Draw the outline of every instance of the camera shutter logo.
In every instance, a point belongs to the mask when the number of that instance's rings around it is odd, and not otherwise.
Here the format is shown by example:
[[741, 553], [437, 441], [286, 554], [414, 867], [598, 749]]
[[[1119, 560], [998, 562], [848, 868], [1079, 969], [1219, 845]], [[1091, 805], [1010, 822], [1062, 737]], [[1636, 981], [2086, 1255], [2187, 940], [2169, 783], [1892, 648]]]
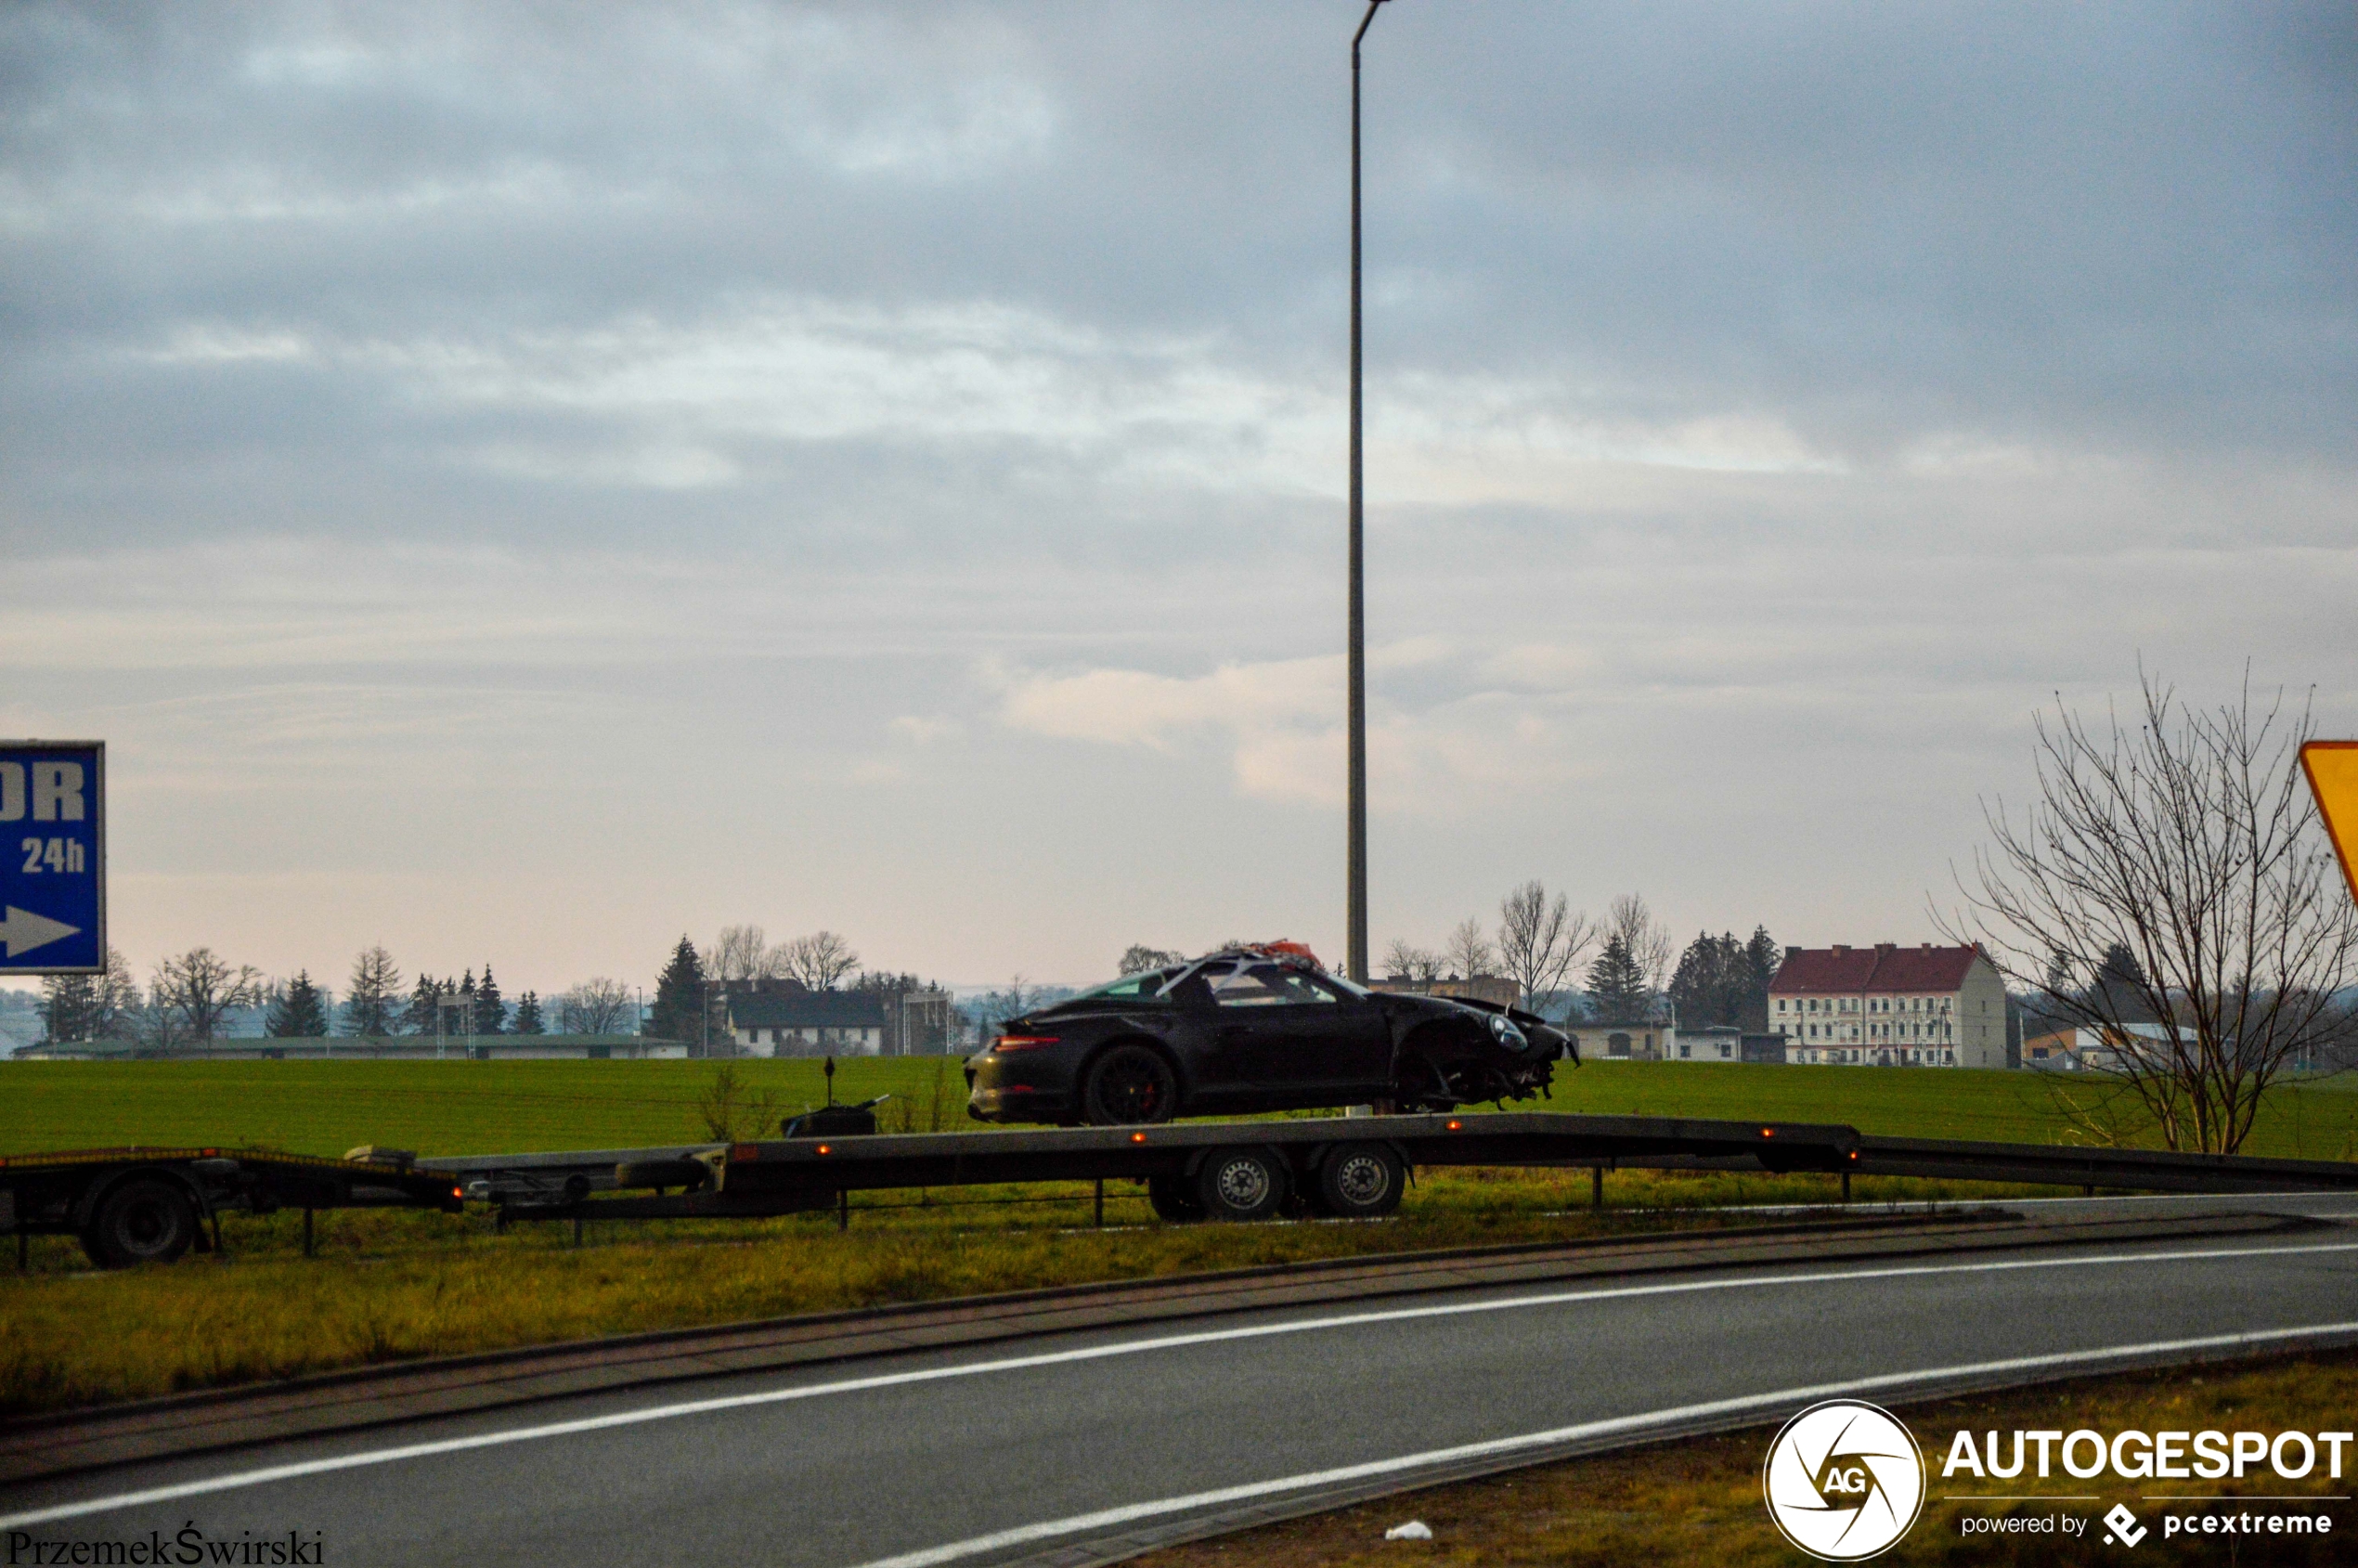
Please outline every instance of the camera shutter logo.
[[1856, 1562], [1875, 1556], [1900, 1540], [1919, 1516], [1926, 1493], [1925, 1469], [1920, 1449], [1909, 1430], [1887, 1411], [1865, 1402], [1834, 1400], [1810, 1406], [1786, 1423], [1771, 1443], [1763, 1471], [1764, 1498], [1773, 1522], [1791, 1545], [1824, 1562]]

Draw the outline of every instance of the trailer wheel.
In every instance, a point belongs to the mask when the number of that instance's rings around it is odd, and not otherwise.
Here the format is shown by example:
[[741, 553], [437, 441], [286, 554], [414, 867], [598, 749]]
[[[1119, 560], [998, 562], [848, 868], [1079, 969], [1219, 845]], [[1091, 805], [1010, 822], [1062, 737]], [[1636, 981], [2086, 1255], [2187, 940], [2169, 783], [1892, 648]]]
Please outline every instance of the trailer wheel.
[[128, 1181], [114, 1188], [101, 1202], [83, 1238], [85, 1251], [100, 1267], [123, 1268], [145, 1263], [171, 1263], [187, 1251], [196, 1238], [197, 1223], [196, 1208], [185, 1191], [171, 1182], [149, 1177]]
[[1090, 1067], [1082, 1086], [1082, 1102], [1085, 1121], [1095, 1125], [1130, 1125], [1169, 1121], [1176, 1108], [1177, 1083], [1173, 1070], [1160, 1052], [1142, 1044], [1119, 1044], [1105, 1052]]
[[1160, 1220], [1173, 1224], [1198, 1223], [1207, 1218], [1206, 1211], [1195, 1193], [1193, 1186], [1186, 1178], [1178, 1176], [1152, 1176], [1147, 1179], [1147, 1195], [1150, 1208]]
[[1372, 1218], [1392, 1214], [1400, 1205], [1405, 1183], [1405, 1165], [1397, 1154], [1388, 1147], [1374, 1143], [1345, 1144], [1332, 1150], [1319, 1165], [1315, 1186], [1320, 1206], [1326, 1213], [1341, 1218]]
[[1210, 1219], [1233, 1222], [1250, 1222], [1275, 1218], [1285, 1201], [1289, 1186], [1286, 1164], [1267, 1151], [1259, 1148], [1240, 1147], [1214, 1150], [1201, 1164], [1196, 1181], [1196, 1194]]

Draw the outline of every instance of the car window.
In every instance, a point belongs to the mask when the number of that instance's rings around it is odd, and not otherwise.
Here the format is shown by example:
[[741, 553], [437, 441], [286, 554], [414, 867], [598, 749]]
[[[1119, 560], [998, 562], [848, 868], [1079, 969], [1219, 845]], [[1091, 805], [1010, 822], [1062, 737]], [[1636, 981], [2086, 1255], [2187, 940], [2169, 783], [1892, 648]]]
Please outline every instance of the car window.
[[1212, 981], [1215, 1000], [1223, 1007], [1268, 1006], [1332, 1004], [1338, 999], [1298, 970], [1282, 965], [1255, 965]]
[[1174, 968], [1130, 975], [1079, 993], [1069, 1000], [1083, 1001], [1100, 998], [1160, 999], [1169, 978], [1179, 972]]

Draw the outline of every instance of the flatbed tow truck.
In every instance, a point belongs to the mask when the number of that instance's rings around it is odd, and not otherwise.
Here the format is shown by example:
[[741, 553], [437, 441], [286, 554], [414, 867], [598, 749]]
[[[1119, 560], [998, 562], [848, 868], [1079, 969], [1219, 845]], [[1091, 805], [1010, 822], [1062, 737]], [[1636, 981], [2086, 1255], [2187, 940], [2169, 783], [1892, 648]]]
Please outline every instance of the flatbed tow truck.
[[852, 1191], [1036, 1183], [1139, 1184], [1164, 1220], [1253, 1221], [1307, 1212], [1373, 1219], [1395, 1211], [1416, 1170], [1457, 1165], [1589, 1169], [1600, 1196], [1604, 1173], [1616, 1168], [1838, 1173], [1894, 1175], [2178, 1193], [2253, 1193], [2358, 1189], [2358, 1163], [2172, 1153], [2168, 1151], [1876, 1137], [1845, 1125], [1509, 1112], [1175, 1122], [1146, 1126], [879, 1134], [865, 1130], [853, 1107], [797, 1121], [794, 1136], [764, 1141], [443, 1158], [364, 1147], [339, 1160], [238, 1148], [126, 1148], [0, 1158], [0, 1231], [31, 1234], [73, 1235], [102, 1267], [166, 1261], [219, 1246], [219, 1214], [295, 1209], [324, 1209], [397, 1206], [460, 1212], [470, 1201], [490, 1206], [499, 1222], [759, 1218], [834, 1209], [846, 1223]]

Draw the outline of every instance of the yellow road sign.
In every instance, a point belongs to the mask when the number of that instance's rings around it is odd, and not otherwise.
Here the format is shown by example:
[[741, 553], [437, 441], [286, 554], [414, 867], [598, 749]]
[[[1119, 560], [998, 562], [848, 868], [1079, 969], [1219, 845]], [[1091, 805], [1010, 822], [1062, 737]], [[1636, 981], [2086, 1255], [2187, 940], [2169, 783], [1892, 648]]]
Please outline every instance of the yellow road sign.
[[2304, 745], [2300, 756], [2322, 819], [2336, 849], [2353, 898], [2358, 900], [2358, 741], [2312, 741]]

